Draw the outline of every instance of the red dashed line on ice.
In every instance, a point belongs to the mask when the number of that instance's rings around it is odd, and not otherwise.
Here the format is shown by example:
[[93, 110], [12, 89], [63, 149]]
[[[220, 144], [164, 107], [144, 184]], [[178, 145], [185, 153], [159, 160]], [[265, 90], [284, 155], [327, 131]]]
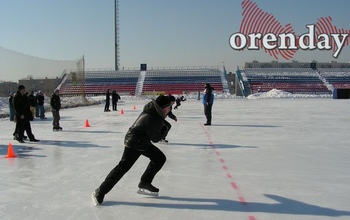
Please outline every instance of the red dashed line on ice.
[[[238, 200], [242, 205], [246, 206], [248, 205], [244, 198], [241, 194], [242, 194], [239, 189], [237, 185], [233, 180], [233, 178], [231, 174], [228, 170], [228, 168], [225, 164], [225, 160], [222, 158], [220, 153], [215, 146], [209, 134], [205, 129], [203, 125], [202, 127], [203, 129], [206, 136], [207, 136], [209, 143], [214, 151], [215, 151], [215, 153], [219, 158], [220, 163], [224, 165], [222, 167], [224, 171], [225, 169], [226, 175], [226, 177], [230, 180], [231, 186], [234, 189], [238, 196]], [[256, 220], [255, 216], [248, 216], [248, 220]]]

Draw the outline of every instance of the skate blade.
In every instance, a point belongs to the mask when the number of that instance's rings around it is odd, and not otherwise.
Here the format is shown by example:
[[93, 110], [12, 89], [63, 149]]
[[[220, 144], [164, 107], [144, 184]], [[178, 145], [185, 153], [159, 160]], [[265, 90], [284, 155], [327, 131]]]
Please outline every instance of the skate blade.
[[91, 196], [93, 202], [95, 206], [96, 206], [100, 205], [97, 200], [95, 196], [95, 195], [94, 191]]
[[140, 189], [136, 192], [139, 194], [153, 196], [158, 196], [158, 192], [152, 192], [145, 189], [138, 188]]

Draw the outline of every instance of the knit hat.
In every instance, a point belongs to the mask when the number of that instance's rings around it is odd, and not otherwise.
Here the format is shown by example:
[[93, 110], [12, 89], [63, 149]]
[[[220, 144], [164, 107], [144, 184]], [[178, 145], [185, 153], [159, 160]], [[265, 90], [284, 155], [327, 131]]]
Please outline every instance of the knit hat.
[[171, 102], [175, 102], [176, 100], [174, 96], [170, 95], [168, 95], [169, 98]]
[[167, 96], [161, 95], [157, 97], [156, 102], [161, 108], [165, 108], [169, 106], [170, 106], [171, 103], [169, 97]]
[[23, 85], [19, 85], [18, 90], [19, 91], [25, 89], [25, 86]]

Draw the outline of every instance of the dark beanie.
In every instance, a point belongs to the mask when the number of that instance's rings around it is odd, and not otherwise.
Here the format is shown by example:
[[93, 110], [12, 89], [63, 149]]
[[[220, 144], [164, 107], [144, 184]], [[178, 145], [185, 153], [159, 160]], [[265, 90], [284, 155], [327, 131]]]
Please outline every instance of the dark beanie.
[[170, 95], [168, 95], [169, 98], [171, 102], [175, 102], [176, 100], [174, 96]]
[[18, 87], [18, 91], [25, 89], [25, 86], [23, 85], [19, 85]]
[[161, 108], [165, 108], [169, 106], [170, 106], [171, 103], [169, 97], [167, 96], [161, 95], [157, 97], [156, 102]]

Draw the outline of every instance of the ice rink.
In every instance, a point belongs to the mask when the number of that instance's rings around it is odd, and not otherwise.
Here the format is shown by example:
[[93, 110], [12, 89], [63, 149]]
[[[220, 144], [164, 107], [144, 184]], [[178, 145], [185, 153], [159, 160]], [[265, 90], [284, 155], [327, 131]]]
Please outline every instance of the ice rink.
[[[350, 219], [350, 100], [316, 99], [216, 99], [213, 108], [213, 119], [212, 126], [203, 126], [205, 119], [201, 102], [193, 99], [183, 102], [179, 109], [172, 111], [178, 118], [178, 123], [166, 118], [173, 125], [168, 137], [169, 145], [155, 144], [167, 155], [167, 162], [155, 178], [153, 184], [160, 189], [159, 197], [150, 197], [136, 193], [139, 180], [148, 163], [148, 159], [142, 156], [106, 197], [102, 206], [94, 206], [91, 199], [91, 194], [101, 183], [112, 168], [119, 162], [124, 146], [124, 135], [140, 113], [143, 107], [149, 100], [127, 100], [118, 106], [119, 111], [103, 112], [104, 104], [87, 107], [65, 109], [61, 111], [61, 125], [64, 130], [60, 132], [52, 132], [52, 114], [47, 112], [47, 120], [35, 120], [31, 123], [34, 136], [42, 141], [36, 143], [28, 142], [21, 144], [11, 139], [15, 124], [6, 118], [0, 119], [0, 174], [1, 178], [0, 191], [0, 220], [60, 220], [64, 219], [101, 220], [117, 219], [134, 220], [278, 220], [295, 220]], [[5, 158], [10, 142], [18, 158]], [[87, 119], [90, 127], [84, 127]], [[122, 108], [125, 114], [119, 113]]]

